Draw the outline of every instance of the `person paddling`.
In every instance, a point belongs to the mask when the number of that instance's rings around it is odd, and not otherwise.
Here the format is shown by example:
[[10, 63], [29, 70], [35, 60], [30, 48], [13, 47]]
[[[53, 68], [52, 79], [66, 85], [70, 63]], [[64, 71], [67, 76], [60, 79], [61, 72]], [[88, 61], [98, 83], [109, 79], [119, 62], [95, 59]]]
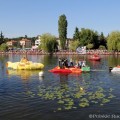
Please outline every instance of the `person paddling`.
[[70, 62], [70, 67], [73, 67], [73, 61], [71, 57]]

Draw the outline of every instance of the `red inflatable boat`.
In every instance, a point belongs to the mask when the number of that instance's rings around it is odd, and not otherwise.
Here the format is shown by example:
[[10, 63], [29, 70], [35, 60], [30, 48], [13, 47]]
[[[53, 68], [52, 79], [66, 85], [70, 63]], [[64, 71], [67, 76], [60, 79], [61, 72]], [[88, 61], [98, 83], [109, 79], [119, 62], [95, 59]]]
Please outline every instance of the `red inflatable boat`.
[[98, 61], [102, 60], [101, 59], [98, 55], [94, 55], [90, 57], [89, 60]]
[[82, 72], [83, 71], [79, 68], [73, 68], [75, 67], [70, 68], [66, 68], [62, 69], [58, 66], [50, 70], [49, 71], [49, 72], [58, 73], [77, 73], [78, 74]]

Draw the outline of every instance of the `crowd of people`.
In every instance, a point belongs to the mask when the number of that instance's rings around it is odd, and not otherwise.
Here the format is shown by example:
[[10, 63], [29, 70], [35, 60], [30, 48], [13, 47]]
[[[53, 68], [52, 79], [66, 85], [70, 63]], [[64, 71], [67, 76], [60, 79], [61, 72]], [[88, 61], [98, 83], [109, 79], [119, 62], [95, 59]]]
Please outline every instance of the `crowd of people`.
[[81, 60], [81, 59], [75, 61], [75, 63], [71, 57], [70, 59], [64, 58], [59, 58], [58, 63], [59, 61], [59, 66], [61, 69], [65, 68], [74, 67], [79, 68], [87, 66], [86, 65], [86, 61], [85, 60]]

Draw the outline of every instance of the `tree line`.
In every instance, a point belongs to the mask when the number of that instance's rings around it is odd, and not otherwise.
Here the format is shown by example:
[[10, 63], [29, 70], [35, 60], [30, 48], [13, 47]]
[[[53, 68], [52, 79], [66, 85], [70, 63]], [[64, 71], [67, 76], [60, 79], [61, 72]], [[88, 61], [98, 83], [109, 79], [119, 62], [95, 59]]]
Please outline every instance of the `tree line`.
[[[67, 32], [68, 22], [66, 17], [64, 13], [63, 15], [60, 15], [58, 21], [58, 29], [60, 44], [60, 49], [63, 50], [67, 50], [67, 49], [75, 51], [77, 47], [82, 46], [86, 46], [88, 50], [89, 49], [105, 49], [115, 51], [120, 51], [120, 31], [114, 31], [110, 33], [106, 38], [103, 33], [102, 31], [100, 34], [96, 31], [92, 30], [88, 28], [83, 28], [79, 29], [78, 27], [75, 27], [74, 34], [73, 33], [73, 37], [70, 41], [69, 39], [69, 48], [67, 45], [68, 40], [67, 39]], [[47, 52], [56, 52], [54, 51], [58, 50], [58, 43], [55, 36], [50, 34], [51, 33], [45, 33], [41, 35], [41, 43], [39, 47], [39, 49], [41, 49]], [[2, 32], [1, 31], [0, 38], [0, 51], [3, 46], [5, 47], [5, 41], [9, 40], [7, 38], [5, 39]], [[29, 38], [32, 42], [34, 44], [36, 37], [32, 37], [34, 38]], [[19, 38], [15, 38], [14, 40], [18, 40], [22, 38], [20, 36]], [[25, 37], [27, 38], [27, 34]]]
[[[88, 50], [89, 49], [100, 49], [105, 50], [120, 51], [120, 31], [114, 31], [110, 33], [106, 38], [103, 33], [102, 31], [100, 34], [96, 31], [86, 28], [82, 28], [80, 29], [77, 27], [75, 27], [75, 29], [72, 40], [70, 41], [69, 39], [69, 49], [67, 45], [66, 47], [67, 37], [67, 28], [68, 24], [66, 16], [64, 14], [60, 16], [59, 15], [58, 25], [58, 29], [60, 44], [61, 50], [65, 50], [67, 49], [75, 51], [78, 48], [76, 47], [82, 46], [86, 46]], [[41, 45], [42, 43], [43, 45], [45, 40], [47, 44], [47, 41], [49, 41], [49, 36], [51, 38], [52, 36], [53, 40], [53, 45], [52, 42], [52, 38], [51, 41], [51, 47], [49, 46], [49, 49], [48, 46], [46, 45], [46, 46], [42, 47], [40, 47], [44, 50], [46, 49], [45, 47], [50, 50], [48, 51], [50, 52], [51, 50], [50, 49], [53, 48], [52, 51], [54, 51], [57, 47], [58, 43], [56, 43], [54, 42], [55, 36], [53, 36], [50, 34], [43, 34], [42, 37]], [[44, 38], [46, 35], [48, 39], [48, 40], [45, 39]], [[49, 42], [48, 43], [49, 44]]]

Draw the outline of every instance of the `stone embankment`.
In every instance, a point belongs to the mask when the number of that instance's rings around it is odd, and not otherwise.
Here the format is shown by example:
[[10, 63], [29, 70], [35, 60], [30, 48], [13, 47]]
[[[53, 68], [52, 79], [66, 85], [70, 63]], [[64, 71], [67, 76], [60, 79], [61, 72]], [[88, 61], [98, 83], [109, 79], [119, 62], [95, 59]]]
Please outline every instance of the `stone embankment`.
[[[38, 50], [36, 51], [37, 50], [33, 51], [29, 50], [30, 51], [11, 51], [3, 52], [5, 51], [0, 51], [0, 55], [9, 54], [16, 54], [20, 55], [24, 54], [33, 55], [48, 55], [49, 53]], [[105, 50], [87, 50], [85, 55], [91, 55], [95, 54], [104, 55], [112, 55], [117, 54], [115, 55], [120, 55], [120, 52], [114, 52], [110, 51], [112, 52]], [[58, 51], [60, 52], [55, 52], [52, 54], [59, 55], [80, 55], [81, 53], [74, 52], [70, 51]]]

